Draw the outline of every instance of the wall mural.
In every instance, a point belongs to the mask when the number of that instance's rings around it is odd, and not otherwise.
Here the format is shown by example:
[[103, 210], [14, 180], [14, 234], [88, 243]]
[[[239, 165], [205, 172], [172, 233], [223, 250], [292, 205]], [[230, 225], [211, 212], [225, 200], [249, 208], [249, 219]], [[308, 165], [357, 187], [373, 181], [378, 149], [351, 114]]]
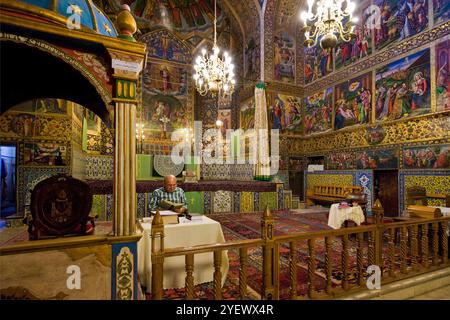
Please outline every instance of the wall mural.
[[301, 134], [301, 124], [302, 120], [301, 115], [301, 100], [297, 97], [280, 94], [275, 94], [274, 96], [272, 105], [269, 107], [270, 123], [270, 129], [279, 129], [283, 133], [289, 133], [293, 134], [296, 133]]
[[[436, 45], [436, 73], [437, 77], [436, 86], [436, 111], [443, 111], [450, 110], [450, 40], [447, 40]], [[447, 6], [450, 6], [450, 2], [447, 2]]]
[[144, 88], [144, 94], [159, 94], [175, 96], [185, 96], [187, 93], [187, 88], [188, 68], [183, 66], [176, 66], [174, 65], [148, 62], [143, 76]]
[[356, 169], [398, 169], [399, 165], [398, 152], [396, 149], [381, 149], [379, 150], [367, 150], [356, 153]]
[[[130, 5], [131, 10], [135, 17], [138, 24], [145, 26], [152, 26], [156, 25], [163, 26], [169, 29], [175, 29], [179, 32], [188, 32], [197, 29], [203, 30], [209, 27], [214, 17], [214, 4], [213, 0], [202, 0], [170, 1], [124, 0], [122, 2]], [[217, 16], [221, 18], [221, 10], [219, 4], [217, 7]], [[119, 6], [121, 1], [117, 0]]]
[[[188, 89], [188, 77], [190, 69], [188, 65], [170, 63], [151, 60], [148, 61], [143, 73], [142, 100], [142, 114], [139, 115], [143, 125], [146, 138], [166, 139], [170, 139], [171, 133], [178, 129], [190, 127], [190, 122], [191, 116], [188, 111], [189, 98]], [[146, 43], [147, 47], [154, 51], [150, 56], [155, 55], [161, 59], [182, 62], [187, 62], [191, 61], [190, 53], [185, 44], [175, 37], [173, 34], [166, 30], [159, 30], [145, 35], [139, 40]], [[164, 37], [168, 42], [166, 48], [155, 46], [155, 42], [164, 44]], [[170, 48], [174, 48], [171, 52]], [[172, 12], [179, 12], [175, 10]]]
[[382, 121], [398, 119], [423, 114], [430, 111], [430, 49], [425, 49], [402, 59], [396, 61], [376, 70], [376, 120]]
[[357, 124], [364, 124], [369, 123], [371, 112], [371, 100], [372, 74], [369, 73], [355, 78], [336, 86], [335, 89], [335, 129], [339, 129]]
[[434, 24], [438, 24], [442, 22], [448, 21], [450, 18], [450, 2], [447, 0], [433, 0], [434, 14]]
[[330, 131], [332, 127], [331, 123], [333, 104], [333, 88], [329, 88], [319, 92], [305, 98], [304, 117], [303, 123], [304, 125], [304, 134], [309, 135], [315, 133]]
[[449, 145], [433, 145], [431, 146], [418, 147], [408, 148], [403, 149], [403, 169], [450, 169], [450, 158]]
[[218, 120], [222, 121], [221, 132], [223, 137], [226, 138], [226, 131], [233, 128], [232, 127], [231, 110], [232, 109], [220, 109], [218, 113]]
[[246, 79], [255, 80], [257, 79], [259, 74], [260, 68], [260, 58], [259, 51], [260, 51], [258, 42], [252, 37], [248, 42], [245, 49], [245, 77]]
[[61, 165], [65, 165], [66, 163], [67, 150], [65, 144], [61, 144], [50, 142], [43, 142], [29, 143], [25, 142], [23, 146], [23, 165], [42, 165], [46, 166]]
[[274, 64], [275, 80], [290, 83], [295, 83], [295, 39], [285, 32], [281, 32], [274, 37]]
[[335, 56], [335, 68], [337, 70], [369, 55], [372, 53], [372, 32], [370, 28], [368, 28], [369, 23], [368, 19], [372, 13], [367, 10], [370, 3], [370, 1], [366, 1], [363, 3], [358, 3], [358, 8], [365, 8], [352, 16], [359, 18], [354, 30], [356, 37], [348, 42], [340, 41], [339, 45], [336, 47]]
[[392, 43], [412, 36], [424, 30], [428, 27], [428, 0], [374, 0], [374, 4], [378, 6], [381, 12], [381, 16], [380, 27], [375, 29], [375, 46], [377, 50], [387, 46]]
[[240, 128], [245, 131], [245, 130], [252, 129], [254, 128], [255, 112], [255, 104], [254, 97], [247, 99], [244, 103], [243, 102], [240, 108]]
[[355, 153], [353, 152], [336, 152], [338, 153], [333, 153], [326, 155], [325, 162], [327, 171], [328, 170], [352, 169], [356, 169], [355, 161]]
[[165, 30], [160, 30], [155, 32], [148, 36], [143, 36], [139, 41], [148, 43], [148, 56], [162, 59], [172, 61], [183, 63], [188, 63], [189, 49], [187, 46], [182, 44], [174, 38], [175, 37]]
[[305, 82], [306, 84], [316, 80], [329, 74], [333, 71], [333, 59], [332, 50], [323, 50], [319, 45], [309, 48], [305, 46], [304, 53], [304, 70]]

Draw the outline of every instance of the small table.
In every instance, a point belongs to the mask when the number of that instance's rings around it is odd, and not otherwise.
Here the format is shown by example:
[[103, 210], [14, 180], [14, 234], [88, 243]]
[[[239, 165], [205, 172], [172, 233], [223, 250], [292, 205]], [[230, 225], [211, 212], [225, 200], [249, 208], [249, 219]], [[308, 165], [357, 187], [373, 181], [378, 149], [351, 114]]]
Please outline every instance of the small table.
[[[168, 224], [164, 226], [164, 230], [165, 234], [164, 241], [165, 248], [172, 248], [221, 243], [225, 243], [225, 240], [220, 223], [202, 215], [201, 219], [192, 221], [180, 216], [180, 223], [176, 224]], [[143, 230], [143, 235], [138, 244], [138, 270], [141, 284], [146, 287], [147, 292], [151, 292], [151, 270], [152, 266], [151, 259], [151, 221], [149, 222], [140, 222]], [[163, 283], [163, 288], [181, 288], [185, 286], [185, 255], [180, 256], [164, 258]], [[194, 255], [194, 284], [198, 284], [213, 281], [214, 265], [213, 252]], [[223, 285], [227, 276], [229, 265], [228, 255], [226, 249], [222, 253], [222, 262], [221, 269]]]
[[334, 229], [340, 229], [343, 222], [349, 220], [354, 221], [358, 225], [365, 221], [364, 213], [360, 206], [356, 206], [345, 208], [339, 208], [339, 204], [336, 203], [331, 205], [329, 213], [328, 222], [328, 226]]

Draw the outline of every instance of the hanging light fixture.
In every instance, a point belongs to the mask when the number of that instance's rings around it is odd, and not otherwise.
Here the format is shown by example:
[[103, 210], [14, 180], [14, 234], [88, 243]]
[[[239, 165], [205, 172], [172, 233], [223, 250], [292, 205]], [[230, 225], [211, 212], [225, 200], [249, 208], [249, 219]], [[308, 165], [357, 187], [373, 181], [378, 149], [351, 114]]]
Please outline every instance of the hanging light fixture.
[[[320, 44], [323, 49], [335, 48], [338, 42], [338, 37], [343, 41], [348, 42], [355, 36], [353, 32], [354, 24], [358, 21], [358, 17], [351, 17], [356, 7], [355, 3], [350, 0], [317, 0], [317, 3], [313, 0], [308, 0], [308, 11], [303, 11], [300, 16], [304, 24], [304, 30], [306, 39], [304, 44], [309, 47], [317, 45], [318, 39], [321, 37]], [[311, 12], [315, 4], [316, 13]], [[345, 19], [349, 20], [344, 27], [343, 24]], [[344, 8], [344, 2], [346, 3]]]
[[234, 75], [234, 67], [231, 56], [225, 51], [222, 58], [218, 55], [221, 51], [217, 44], [217, 34], [216, 25], [217, 21], [216, 14], [216, 1], [214, 1], [214, 35], [213, 52], [208, 57], [206, 49], [203, 48], [200, 55], [196, 58], [194, 66], [195, 73], [194, 78], [197, 90], [200, 95], [204, 96], [209, 92], [214, 96], [218, 95], [220, 99], [226, 97], [233, 93], [235, 84]]

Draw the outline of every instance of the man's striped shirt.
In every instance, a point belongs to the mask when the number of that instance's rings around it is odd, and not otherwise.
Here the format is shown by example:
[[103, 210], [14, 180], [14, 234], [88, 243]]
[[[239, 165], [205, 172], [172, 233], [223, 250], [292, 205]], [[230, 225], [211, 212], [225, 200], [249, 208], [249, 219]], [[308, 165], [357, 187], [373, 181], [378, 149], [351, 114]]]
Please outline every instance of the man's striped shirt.
[[159, 204], [162, 200], [165, 200], [170, 201], [176, 203], [182, 203], [183, 207], [187, 208], [186, 203], [185, 193], [184, 192], [181, 188], [177, 187], [176, 188], [173, 192], [166, 192], [164, 188], [164, 186], [153, 191], [150, 201], [149, 205], [149, 209], [152, 211], [156, 210], [158, 208]]

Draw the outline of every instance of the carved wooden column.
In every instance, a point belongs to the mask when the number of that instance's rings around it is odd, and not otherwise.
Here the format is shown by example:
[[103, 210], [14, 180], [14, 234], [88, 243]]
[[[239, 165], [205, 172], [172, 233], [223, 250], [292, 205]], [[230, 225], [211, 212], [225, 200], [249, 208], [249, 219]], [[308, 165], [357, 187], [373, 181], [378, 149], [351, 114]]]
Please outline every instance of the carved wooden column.
[[144, 58], [109, 49], [109, 53], [111, 57], [114, 71], [115, 85], [114, 111], [115, 133], [114, 176], [113, 195], [114, 207], [114, 234], [117, 236], [125, 236], [135, 234], [136, 230], [137, 206], [136, 189], [136, 142], [135, 138], [136, 116], [136, 110], [138, 102], [136, 94], [136, 88], [137, 82], [143, 63]]
[[152, 271], [151, 288], [154, 300], [161, 300], [163, 295], [163, 273], [164, 251], [164, 226], [162, 218], [160, 215], [159, 210], [157, 210], [152, 222], [151, 236], [152, 240], [151, 253]]
[[375, 222], [377, 229], [376, 229], [374, 242], [375, 246], [374, 250], [375, 256], [374, 263], [382, 269], [382, 259], [383, 237], [383, 226], [384, 210], [379, 199], [376, 199], [373, 207], [372, 210]]
[[263, 286], [262, 299], [272, 300], [278, 298], [278, 293], [276, 289], [276, 280], [275, 282], [278, 261], [275, 261], [276, 257], [273, 238], [274, 232], [274, 219], [271, 212], [267, 205], [262, 218], [262, 238], [265, 242], [263, 249]]

